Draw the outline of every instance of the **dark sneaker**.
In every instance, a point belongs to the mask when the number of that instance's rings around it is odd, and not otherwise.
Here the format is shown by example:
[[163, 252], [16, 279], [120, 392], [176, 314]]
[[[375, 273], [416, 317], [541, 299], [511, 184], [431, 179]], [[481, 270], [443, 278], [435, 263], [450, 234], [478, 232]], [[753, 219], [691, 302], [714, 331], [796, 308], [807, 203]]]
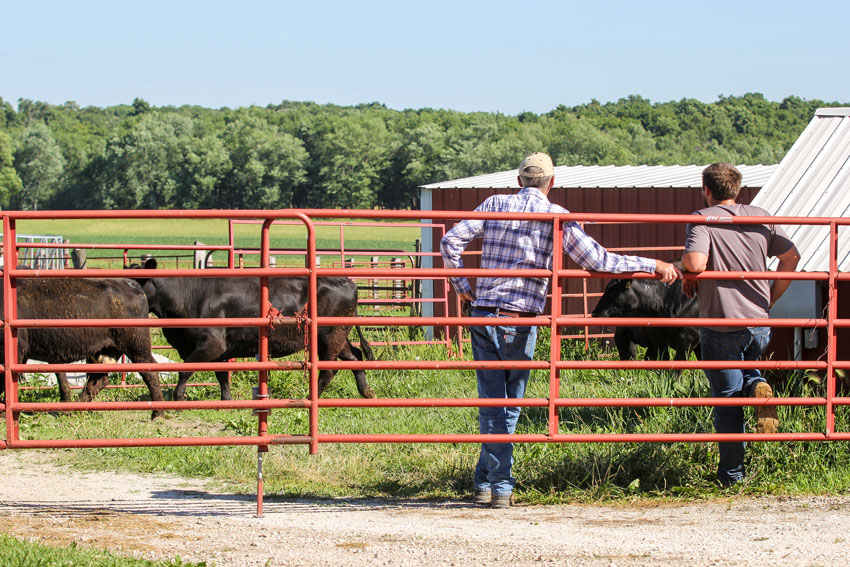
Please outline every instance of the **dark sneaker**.
[[[756, 433], [776, 433], [778, 430], [778, 415], [776, 406], [756, 406]], [[772, 398], [773, 394], [771, 386], [766, 382], [758, 382], [753, 389], [752, 397], [761, 398]]]
[[489, 507], [491, 504], [491, 498], [492, 494], [490, 490], [474, 490], [473, 499], [473, 505], [477, 507]]
[[506, 494], [493, 494], [491, 502], [491, 507], [495, 509], [499, 509], [510, 508], [512, 499], [512, 493]]

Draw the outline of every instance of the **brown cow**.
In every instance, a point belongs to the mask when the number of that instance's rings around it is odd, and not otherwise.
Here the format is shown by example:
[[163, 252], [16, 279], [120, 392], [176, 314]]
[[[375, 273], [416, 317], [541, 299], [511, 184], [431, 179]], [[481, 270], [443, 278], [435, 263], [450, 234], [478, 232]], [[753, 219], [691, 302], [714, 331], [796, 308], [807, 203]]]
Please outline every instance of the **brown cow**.
[[[50, 278], [22, 278], [17, 281], [18, 319], [136, 319], [149, 317], [146, 296], [137, 282], [128, 279]], [[117, 327], [113, 328], [22, 328], [18, 330], [18, 359], [22, 362], [33, 359], [55, 364], [70, 363], [81, 359], [96, 363], [104, 356], [116, 359], [125, 354], [133, 363], [154, 363], [151, 347], [150, 330], [146, 328]], [[86, 385], [79, 395], [79, 401], [91, 401], [107, 383], [107, 373], [88, 373]], [[152, 401], [162, 401], [163, 397], [157, 373], [142, 371], [141, 375], [149, 390]], [[70, 391], [65, 376], [58, 376], [62, 401], [70, 401]], [[0, 316], [3, 316], [2, 290], [0, 290]], [[153, 411], [153, 418], [162, 417], [163, 411]], [[0, 394], [5, 391], [5, 383], [0, 380]], [[2, 360], [5, 364], [5, 352], [0, 345]]]

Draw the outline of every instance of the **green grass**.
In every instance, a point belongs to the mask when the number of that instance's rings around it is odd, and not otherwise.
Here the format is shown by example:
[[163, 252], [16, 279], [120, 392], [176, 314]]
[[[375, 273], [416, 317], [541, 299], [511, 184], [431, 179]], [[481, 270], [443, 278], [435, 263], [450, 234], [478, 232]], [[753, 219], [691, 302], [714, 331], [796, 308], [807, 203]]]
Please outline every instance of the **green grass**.
[[[30, 220], [17, 222], [17, 234], [60, 235], [74, 244], [122, 244], [191, 245], [196, 241], [211, 245], [227, 245], [229, 240], [227, 219], [95, 219], [91, 220]], [[341, 233], [339, 226], [316, 226], [317, 249], [339, 249], [342, 241], [346, 250], [371, 249], [402, 252], [381, 254], [382, 262], [397, 254], [414, 251], [414, 241], [422, 236], [418, 224], [410, 223], [410, 227], [382, 226], [380, 220], [376, 226], [346, 226]], [[274, 225], [270, 231], [270, 246], [274, 249], [306, 250], [307, 233], [303, 225]], [[234, 229], [234, 240], [237, 247], [258, 249], [260, 245], [261, 224], [237, 224]], [[135, 250], [128, 253], [137, 259], [143, 253], [166, 259], [165, 264], [174, 268], [174, 255], [192, 256], [190, 252]], [[112, 268], [120, 267], [122, 254], [120, 250], [87, 250], [90, 262], [97, 258], [113, 257]], [[300, 256], [279, 255], [277, 265], [304, 265], [304, 259]], [[339, 255], [321, 255], [322, 266], [328, 267], [339, 260]], [[217, 266], [226, 265], [227, 257], [224, 252], [214, 252], [213, 260]], [[257, 256], [245, 256], [246, 265], [258, 265]], [[184, 258], [180, 267], [191, 267], [191, 260]], [[359, 262], [366, 257], [357, 257]]]
[[[517, 444], [515, 453], [518, 500], [531, 503], [608, 500], [639, 497], [658, 498], [707, 498], [730, 493], [716, 487], [716, 443], [565, 443], [561, 444]], [[462, 498], [469, 495], [478, 448], [477, 444], [322, 444], [317, 455], [309, 455], [306, 446], [273, 446], [265, 458], [265, 493], [289, 497], [404, 498]], [[166, 419], [150, 423], [147, 412], [109, 412], [62, 415], [21, 415], [21, 431], [24, 438], [198, 436], [254, 435], [257, 421], [248, 411], [199, 411], [168, 412]], [[844, 493], [850, 490], [850, 444], [838, 442], [774, 443], [749, 443], [747, 454], [748, 478], [733, 492], [745, 494], [803, 494]], [[250, 493], [256, 491], [256, 450], [252, 447], [201, 447], [197, 448], [89, 449], [61, 452], [61, 459], [83, 468], [165, 472], [210, 479], [226, 490]], [[476, 408], [437, 408], [327, 409], [320, 411], [321, 433], [477, 433]], [[710, 408], [561, 408], [559, 415], [562, 433], [649, 433], [712, 432]], [[707, 383], [701, 371], [685, 371], [679, 376], [665, 372], [588, 370], [562, 373], [561, 397], [708, 397]], [[474, 398], [476, 393], [474, 371], [369, 371], [369, 379], [379, 397]], [[781, 431], [824, 431], [824, 408], [780, 407]], [[273, 410], [268, 423], [272, 434], [307, 434], [307, 410]], [[306, 396], [305, 378], [301, 372], [273, 372], [269, 385], [273, 398], [297, 398]], [[438, 346], [379, 347], [384, 359], [445, 360], [444, 348]], [[517, 433], [546, 433], [546, 409], [526, 408], [521, 416]], [[357, 398], [351, 372], [341, 371], [334, 380], [325, 397]], [[820, 384], [800, 378], [780, 386], [779, 396], [818, 395]], [[548, 396], [548, 372], [533, 372], [527, 397]], [[234, 397], [248, 398], [255, 376], [242, 371], [234, 376]], [[108, 390], [100, 399], [137, 399], [145, 390]], [[190, 388], [190, 398], [217, 399], [217, 388]], [[53, 391], [22, 391], [21, 399], [56, 399]], [[565, 357], [599, 357], [570, 344], [564, 347]], [[848, 431], [846, 408], [838, 408], [837, 430]], [[540, 351], [546, 353], [546, 336], [541, 337]]]
[[0, 534], [0, 567], [204, 567], [207, 562], [195, 563], [185, 563], [178, 558], [168, 561], [155, 561], [122, 557], [106, 552], [81, 548], [73, 544], [63, 548], [47, 546]]

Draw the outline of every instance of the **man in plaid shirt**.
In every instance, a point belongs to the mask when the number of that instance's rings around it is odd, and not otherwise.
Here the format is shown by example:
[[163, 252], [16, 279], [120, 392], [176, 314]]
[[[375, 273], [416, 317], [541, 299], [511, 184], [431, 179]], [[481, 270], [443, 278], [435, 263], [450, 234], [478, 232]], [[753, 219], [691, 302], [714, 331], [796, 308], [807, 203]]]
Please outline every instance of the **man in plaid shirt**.
[[[472, 326], [470, 330], [474, 360], [479, 361], [532, 360], [538, 328], [519, 324], [518, 318], [536, 316], [544, 311], [549, 278], [499, 276], [478, 278], [475, 293], [466, 277], [449, 278], [462, 301], [471, 303], [473, 317], [509, 318], [505, 325]], [[481, 269], [552, 269], [553, 221], [483, 220], [460, 221], [441, 239], [441, 254], [447, 268], [463, 268], [461, 256], [469, 241], [483, 237]], [[554, 167], [550, 156], [539, 152], [527, 156], [520, 165], [518, 179], [521, 190], [513, 195], [495, 195], [486, 199], [475, 211], [512, 213], [569, 213], [563, 207], [549, 202], [547, 196], [554, 183]], [[639, 272], [656, 273], [666, 284], [675, 281], [681, 274], [672, 264], [654, 259], [610, 253], [582, 230], [575, 221], [564, 226], [563, 250], [585, 269], [612, 273]], [[516, 479], [511, 476], [513, 443], [483, 443], [474, 475], [474, 505], [498, 508], [509, 507]], [[479, 398], [523, 398], [530, 370], [477, 369]], [[513, 434], [520, 412], [519, 407], [480, 407], [479, 412], [479, 429], [482, 434]]]

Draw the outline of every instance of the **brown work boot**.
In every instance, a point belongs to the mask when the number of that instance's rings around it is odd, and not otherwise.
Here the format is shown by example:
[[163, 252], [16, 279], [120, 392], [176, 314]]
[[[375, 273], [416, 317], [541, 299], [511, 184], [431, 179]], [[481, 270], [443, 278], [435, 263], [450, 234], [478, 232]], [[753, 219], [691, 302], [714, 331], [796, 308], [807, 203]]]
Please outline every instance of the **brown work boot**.
[[508, 508], [511, 506], [512, 498], [512, 494], [508, 493], [509, 494], [493, 494], [491, 504], [491, 508], [500, 509]]
[[[757, 422], [756, 427], [756, 433], [776, 433], [778, 430], [778, 421], [777, 406], [755, 406]], [[753, 389], [752, 397], [761, 398], [772, 398], [773, 394], [771, 386], [765, 382], [758, 382]]]
[[475, 489], [473, 495], [473, 505], [476, 507], [490, 507], [491, 504], [492, 494], [490, 490], [479, 490]]

